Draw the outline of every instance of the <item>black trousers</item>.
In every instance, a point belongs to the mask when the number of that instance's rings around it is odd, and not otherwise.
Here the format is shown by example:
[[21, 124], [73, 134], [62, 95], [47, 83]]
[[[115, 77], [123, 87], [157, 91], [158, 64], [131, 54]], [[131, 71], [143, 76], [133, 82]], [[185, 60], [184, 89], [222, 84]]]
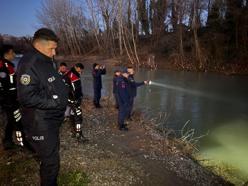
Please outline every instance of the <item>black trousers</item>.
[[128, 116], [126, 117], [131, 118], [132, 114], [132, 112], [134, 104], [134, 97], [131, 97], [130, 100], [128, 112]]
[[123, 104], [123, 102], [122, 104], [120, 100], [119, 102], [119, 106], [118, 115], [118, 121], [119, 127], [120, 129], [125, 127], [125, 121], [127, 118], [129, 113], [129, 109], [130, 107], [128, 103]]
[[118, 108], [119, 108], [118, 97], [117, 93], [112, 93], [114, 94], [115, 102], [115, 107]]
[[22, 131], [22, 126], [20, 120], [21, 115], [20, 114], [19, 107], [16, 105], [8, 105], [4, 106], [3, 107], [3, 111], [6, 113], [7, 117], [7, 123], [5, 129], [5, 135], [3, 140], [4, 142], [8, 142], [12, 143], [13, 141], [13, 132], [17, 130], [20, 131]]
[[80, 104], [81, 104], [81, 100], [80, 100], [76, 103], [78, 104], [70, 104], [70, 106], [73, 112], [73, 115], [71, 115], [72, 124], [73, 130], [73, 132], [77, 133], [81, 133], [82, 131], [82, 120], [83, 122], [82, 114], [82, 110]]
[[95, 87], [94, 88], [94, 104], [95, 106], [99, 106], [100, 105], [101, 93], [101, 88]]
[[47, 120], [46, 123], [42, 122], [43, 126], [45, 124], [49, 126], [46, 131], [45, 127], [41, 129], [38, 127], [34, 127], [40, 125], [39, 121], [34, 123], [33, 127], [25, 128], [24, 127], [25, 131], [26, 137], [28, 141], [37, 154], [39, 158], [41, 163], [40, 166], [40, 178], [41, 186], [56, 186], [57, 184], [57, 178], [59, 170], [60, 163], [59, 150], [60, 143], [59, 136], [59, 127], [62, 122], [62, 121]]

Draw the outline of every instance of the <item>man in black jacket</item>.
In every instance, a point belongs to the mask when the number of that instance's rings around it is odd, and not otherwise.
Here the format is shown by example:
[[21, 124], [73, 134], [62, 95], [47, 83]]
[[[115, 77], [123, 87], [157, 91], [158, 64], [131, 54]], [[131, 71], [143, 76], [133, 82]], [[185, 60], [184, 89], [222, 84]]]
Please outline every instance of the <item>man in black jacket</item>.
[[79, 142], [86, 142], [89, 140], [88, 139], [84, 137], [82, 130], [82, 120], [83, 122], [82, 114], [81, 103], [83, 96], [81, 82], [81, 74], [83, 73], [84, 65], [80, 63], [76, 63], [67, 74], [67, 76], [69, 80], [70, 89], [69, 94], [69, 100], [68, 98], [69, 105], [72, 111], [72, 113], [70, 116], [73, 126], [73, 136], [75, 136]]
[[35, 32], [33, 39], [33, 48], [29, 53], [25, 54], [21, 60], [20, 60], [17, 72], [17, 84], [18, 98], [20, 102], [23, 116], [23, 121], [24, 131], [29, 142], [36, 152], [41, 162], [40, 167], [41, 186], [52, 186], [57, 185], [57, 178], [59, 170], [59, 128], [64, 119], [64, 114], [68, 98], [68, 90], [60, 75], [58, 73], [53, 58], [56, 53], [58, 39], [54, 32], [46, 28], [42, 28]]
[[126, 120], [129, 113], [130, 101], [130, 97], [129, 84], [128, 77], [129, 75], [126, 70], [123, 70], [122, 74], [116, 79], [116, 90], [117, 98], [119, 106], [118, 115], [118, 120], [119, 130], [128, 131], [128, 129], [126, 125], [125, 124], [125, 120]]
[[127, 70], [129, 74], [128, 78], [129, 82], [129, 87], [130, 97], [130, 101], [128, 114], [127, 118], [130, 120], [132, 120], [131, 115], [132, 117], [132, 113], [134, 102], [134, 100], [137, 95], [137, 88], [143, 85], [148, 85], [149, 81], [136, 82], [134, 78], [135, 72], [133, 68], [134, 67], [129, 66], [127, 69]]
[[21, 114], [19, 108], [19, 104], [17, 100], [16, 80], [15, 67], [13, 63], [11, 62], [15, 57], [15, 53], [12, 45], [3, 45], [1, 54], [0, 63], [0, 105], [7, 116], [7, 123], [5, 129], [5, 135], [3, 141], [3, 145], [5, 150], [12, 149], [16, 147], [15, 143], [13, 142], [13, 138], [12, 136], [14, 131], [15, 131], [17, 139], [19, 145], [23, 146], [23, 138], [21, 122]]
[[93, 66], [92, 77], [93, 75], [93, 82], [94, 94], [94, 98], [93, 102], [96, 108], [101, 108], [100, 102], [101, 96], [102, 82], [102, 78], [101, 76], [105, 74], [106, 74], [106, 70], [105, 66], [102, 66], [96, 63], [94, 63]]

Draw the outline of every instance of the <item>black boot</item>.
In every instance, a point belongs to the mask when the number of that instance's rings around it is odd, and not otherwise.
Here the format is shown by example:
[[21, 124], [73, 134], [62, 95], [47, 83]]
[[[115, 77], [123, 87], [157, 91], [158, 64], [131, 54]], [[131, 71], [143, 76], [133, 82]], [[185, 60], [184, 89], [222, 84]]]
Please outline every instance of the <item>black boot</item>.
[[101, 108], [103, 107], [99, 104], [98, 103], [97, 108]]
[[95, 108], [102, 108], [102, 106], [98, 103], [96, 103], [95, 106]]
[[76, 138], [78, 142], [85, 143], [89, 141], [83, 134], [82, 132], [78, 132], [80, 133], [76, 133]]
[[128, 127], [127, 129], [126, 125], [123, 125], [119, 127], [119, 130], [124, 131], [128, 131]]

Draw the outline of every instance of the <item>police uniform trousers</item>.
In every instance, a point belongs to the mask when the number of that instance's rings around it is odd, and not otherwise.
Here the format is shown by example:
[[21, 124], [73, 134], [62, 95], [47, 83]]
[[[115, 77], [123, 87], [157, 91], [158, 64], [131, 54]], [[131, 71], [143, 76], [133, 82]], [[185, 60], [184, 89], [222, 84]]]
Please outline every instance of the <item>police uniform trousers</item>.
[[129, 111], [129, 107], [131, 107], [127, 104], [123, 104], [119, 102], [118, 118], [118, 119], [119, 128], [121, 128], [125, 127], [125, 119], [127, 119]]
[[32, 115], [24, 112], [24, 131], [26, 135], [26, 138], [34, 150], [37, 154], [40, 161], [40, 178], [41, 186], [57, 186], [57, 178], [59, 170], [60, 159], [59, 154], [59, 148], [60, 144], [59, 135], [59, 129], [64, 117], [63, 118], [64, 113], [62, 111], [60, 116], [55, 119], [51, 119], [52, 117], [47, 117], [46, 119], [46, 114], [36, 115]]
[[101, 97], [101, 88], [97, 87], [94, 87], [94, 104], [97, 106], [99, 106]]
[[114, 94], [115, 102], [115, 107], [118, 109], [119, 108], [118, 97], [117, 93], [112, 93]]
[[82, 110], [80, 105], [81, 101], [81, 99], [76, 102], [79, 104], [70, 104], [70, 107], [73, 112], [73, 113], [70, 117], [70, 118], [72, 122], [73, 132], [77, 133], [81, 133], [82, 131], [82, 120], [83, 122], [82, 114]]
[[20, 117], [22, 116], [18, 116], [19, 114], [19, 108], [17, 104], [7, 104], [9, 105], [5, 105], [2, 107], [5, 113], [6, 113], [7, 119], [7, 123], [5, 129], [5, 135], [3, 141], [6, 142], [12, 143], [13, 141], [13, 132], [16, 131], [22, 131], [22, 126], [20, 121]]
[[134, 98], [136, 97], [132, 97], [131, 96], [128, 110], [128, 114], [127, 118], [131, 118], [132, 114], [132, 112], [134, 104]]

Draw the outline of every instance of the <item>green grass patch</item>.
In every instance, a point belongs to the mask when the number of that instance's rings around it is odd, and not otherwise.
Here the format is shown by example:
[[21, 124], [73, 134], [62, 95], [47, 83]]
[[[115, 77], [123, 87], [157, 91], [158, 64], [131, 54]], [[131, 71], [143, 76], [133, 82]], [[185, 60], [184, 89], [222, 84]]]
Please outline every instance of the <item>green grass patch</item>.
[[86, 174], [86, 173], [77, 170], [75, 171], [70, 171], [65, 173], [61, 173], [58, 178], [58, 185], [63, 186], [87, 186], [90, 181], [89, 177]]
[[20, 160], [13, 162], [1, 162], [0, 165], [0, 185], [19, 185], [30, 184], [28, 183], [30, 180], [31, 184], [36, 179], [33, 173], [38, 171], [38, 167], [36, 162], [32, 159], [27, 159], [29, 160]]
[[207, 168], [213, 172], [217, 175], [221, 176], [222, 177], [228, 181], [238, 186], [243, 186], [248, 180], [248, 175], [243, 174], [239, 169], [228, 164], [222, 162], [218, 162], [211, 160], [203, 160], [205, 161], [200, 161], [200, 164]]

